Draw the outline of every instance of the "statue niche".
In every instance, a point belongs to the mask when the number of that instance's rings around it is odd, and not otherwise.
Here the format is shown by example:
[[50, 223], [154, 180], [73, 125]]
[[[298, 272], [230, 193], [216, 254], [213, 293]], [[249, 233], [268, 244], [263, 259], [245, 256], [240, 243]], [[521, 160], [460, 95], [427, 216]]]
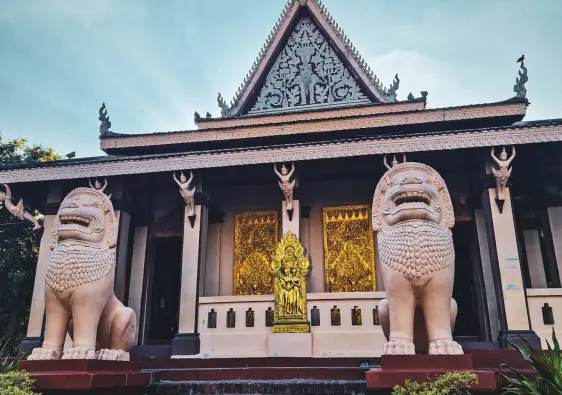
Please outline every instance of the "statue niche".
[[[130, 360], [128, 351], [136, 342], [136, 316], [132, 309], [124, 306], [116, 297], [113, 291], [115, 274], [117, 233], [117, 222], [110, 199], [100, 190], [85, 188], [77, 188], [68, 194], [61, 204], [53, 225], [50, 246], [53, 251], [47, 268], [45, 293], [46, 311], [46, 326], [43, 347], [34, 349], [28, 360], [59, 359], [77, 359]], [[62, 351], [67, 331], [72, 335], [73, 347]]]
[[281, 240], [271, 261], [271, 271], [274, 283], [274, 291], [275, 305], [273, 333], [306, 333], [310, 332], [310, 325], [307, 319], [306, 292], [306, 282], [310, 269], [310, 261], [308, 255], [304, 253], [304, 248], [296, 236], [290, 230]]
[[373, 202], [373, 228], [377, 235], [377, 241], [381, 264], [381, 270], [388, 298], [379, 303], [380, 322], [387, 341], [384, 346], [383, 354], [414, 354], [419, 351], [431, 354], [463, 354], [461, 346], [452, 340], [452, 330], [456, 318], [457, 306], [452, 297], [455, 255], [451, 230], [455, 220], [450, 196], [444, 181], [434, 169], [421, 163], [408, 162], [395, 165], [387, 171], [377, 185]]

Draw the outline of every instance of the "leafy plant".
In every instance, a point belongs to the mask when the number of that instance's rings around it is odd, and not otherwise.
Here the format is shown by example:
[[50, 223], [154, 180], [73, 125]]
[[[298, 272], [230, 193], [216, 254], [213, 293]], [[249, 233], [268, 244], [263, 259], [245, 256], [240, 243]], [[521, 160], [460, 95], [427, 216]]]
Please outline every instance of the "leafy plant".
[[13, 370], [5, 373], [0, 373], [0, 395], [28, 395], [37, 394], [33, 389], [34, 380], [29, 373], [22, 371]]
[[546, 340], [547, 350], [536, 349], [527, 341], [520, 337], [529, 351], [513, 343], [509, 342], [510, 345], [515, 348], [532, 367], [537, 372], [538, 376], [535, 380], [531, 380], [516, 370], [507, 365], [501, 365], [501, 367], [506, 367], [516, 374], [516, 378], [512, 378], [500, 373], [510, 384], [503, 393], [503, 395], [513, 394], [520, 395], [557, 395], [562, 394], [562, 356], [560, 352], [560, 347], [553, 327], [552, 334], [552, 341], [554, 348]]
[[414, 382], [406, 381], [404, 386], [395, 386], [393, 389], [392, 395], [470, 395], [470, 388], [478, 383], [478, 378], [473, 372], [450, 372], [439, 376], [436, 380], [424, 382]]
[[0, 339], [0, 373], [4, 373], [9, 372], [17, 370], [18, 362], [24, 358], [23, 352], [18, 355], [14, 356], [10, 356], [10, 339]]

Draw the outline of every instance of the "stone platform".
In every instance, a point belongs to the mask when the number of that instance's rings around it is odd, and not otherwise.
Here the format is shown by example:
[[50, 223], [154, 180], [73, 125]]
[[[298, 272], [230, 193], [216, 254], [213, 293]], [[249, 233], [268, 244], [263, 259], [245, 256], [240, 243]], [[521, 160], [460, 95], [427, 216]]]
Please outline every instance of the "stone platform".
[[533, 373], [526, 361], [514, 350], [473, 350], [470, 355], [458, 356], [390, 356], [367, 358], [299, 358], [292, 357], [201, 359], [181, 359], [159, 358], [144, 359], [137, 362], [118, 362], [90, 360], [60, 361], [21, 361], [20, 367], [32, 373], [37, 382], [37, 389], [45, 395], [56, 394], [170, 394], [212, 395], [220, 393], [229, 394], [390, 394], [393, 385], [402, 384], [406, 380], [425, 381], [448, 371], [471, 370], [478, 375], [480, 383], [475, 392], [501, 393], [500, 387], [506, 384], [496, 373], [503, 362], [528, 375]]
[[141, 364], [137, 362], [89, 360], [64, 360], [50, 361], [46, 360], [32, 361], [23, 360], [19, 364], [20, 369], [30, 372], [35, 380], [35, 389], [45, 394], [55, 393], [60, 394], [73, 394], [77, 392], [92, 394], [132, 394], [141, 393], [151, 383], [151, 373], [141, 370]]
[[464, 371], [475, 373], [478, 378], [478, 384], [474, 386], [474, 390], [487, 390], [491, 391], [497, 389], [497, 382], [495, 372], [488, 370], [482, 370], [474, 369], [472, 357], [469, 353], [464, 355], [385, 355], [381, 357], [381, 368], [370, 369], [366, 374], [366, 380], [367, 388], [374, 390], [388, 390], [397, 385], [403, 385], [407, 380], [419, 382], [430, 381], [447, 372]]

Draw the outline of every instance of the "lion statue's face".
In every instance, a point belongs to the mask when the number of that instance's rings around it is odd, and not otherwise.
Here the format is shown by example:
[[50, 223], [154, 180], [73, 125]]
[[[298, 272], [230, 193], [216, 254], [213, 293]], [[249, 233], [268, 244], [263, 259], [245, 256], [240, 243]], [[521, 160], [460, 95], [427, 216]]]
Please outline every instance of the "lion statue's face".
[[74, 240], [98, 245], [103, 244], [108, 248], [115, 246], [116, 242], [116, 219], [110, 199], [103, 192], [88, 188], [79, 188], [72, 191], [62, 202], [54, 224], [51, 244], [53, 248], [60, 242]]
[[384, 226], [393, 226], [406, 221], [416, 220], [421, 221], [428, 221], [450, 229], [454, 224], [454, 218], [451, 200], [445, 184], [440, 175], [432, 168], [424, 164], [412, 162], [407, 162], [395, 166], [387, 171], [377, 186], [373, 204], [373, 218], [375, 231], [379, 230]]
[[103, 192], [88, 188], [77, 188], [68, 194], [61, 204], [53, 225], [50, 243], [53, 252], [50, 258], [46, 274], [46, 284], [56, 292], [64, 292], [86, 283], [97, 281], [111, 274], [115, 265], [115, 257], [117, 236], [116, 229], [116, 219], [111, 201]]
[[421, 163], [407, 162], [393, 167], [385, 173], [376, 188], [373, 204], [373, 228], [377, 233], [377, 242], [380, 260], [383, 265], [403, 274], [407, 279], [425, 281], [435, 272], [452, 266], [454, 262], [454, 249], [451, 230], [454, 224], [453, 208], [447, 188], [441, 176], [432, 168]]
[[391, 226], [403, 221], [414, 220], [423, 220], [440, 223], [442, 218], [438, 192], [434, 185], [429, 184], [427, 175], [417, 170], [411, 170], [399, 173], [393, 176], [391, 180], [391, 186], [386, 193], [384, 199], [384, 208], [382, 212], [383, 218], [387, 224]]

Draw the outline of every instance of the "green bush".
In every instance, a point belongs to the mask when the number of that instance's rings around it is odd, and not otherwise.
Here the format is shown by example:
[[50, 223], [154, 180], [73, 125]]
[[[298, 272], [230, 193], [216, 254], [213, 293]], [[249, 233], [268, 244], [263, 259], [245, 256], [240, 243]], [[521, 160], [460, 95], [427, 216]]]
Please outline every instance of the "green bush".
[[421, 382], [423, 383], [406, 381], [404, 386], [395, 386], [393, 389], [392, 395], [470, 395], [470, 387], [478, 383], [477, 377], [474, 373], [468, 372], [449, 372], [440, 376], [434, 381]]
[[501, 366], [506, 367], [516, 374], [516, 378], [511, 378], [502, 374], [510, 384], [503, 393], [505, 395], [511, 394], [522, 395], [558, 395], [562, 394], [562, 357], [559, 344], [553, 328], [552, 335], [553, 349], [547, 340], [547, 350], [538, 349], [534, 349], [525, 339], [521, 338], [528, 350], [528, 351], [517, 345], [510, 342], [511, 346], [518, 350], [525, 360], [529, 362], [538, 375], [535, 380], [530, 380], [514, 369], [506, 365]]
[[29, 373], [21, 371], [14, 370], [4, 373], [0, 373], [0, 395], [36, 395], [32, 388], [33, 388], [34, 381]]

